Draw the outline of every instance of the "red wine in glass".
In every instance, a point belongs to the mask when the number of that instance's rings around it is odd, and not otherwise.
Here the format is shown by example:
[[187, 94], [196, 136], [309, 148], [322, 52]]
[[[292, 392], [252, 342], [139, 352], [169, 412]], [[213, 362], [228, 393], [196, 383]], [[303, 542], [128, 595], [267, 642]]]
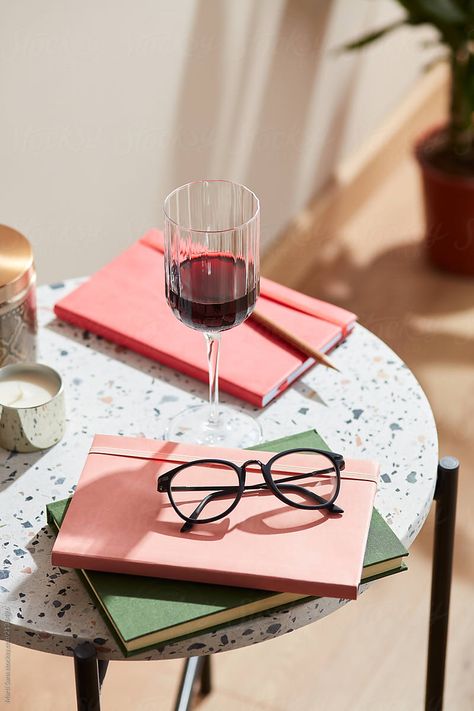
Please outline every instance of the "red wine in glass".
[[252, 311], [258, 294], [252, 264], [240, 258], [217, 253], [201, 255], [187, 259], [178, 264], [173, 264], [174, 278], [170, 280], [166, 296], [175, 316], [189, 327], [206, 332], [215, 332], [227, 330], [241, 324]]

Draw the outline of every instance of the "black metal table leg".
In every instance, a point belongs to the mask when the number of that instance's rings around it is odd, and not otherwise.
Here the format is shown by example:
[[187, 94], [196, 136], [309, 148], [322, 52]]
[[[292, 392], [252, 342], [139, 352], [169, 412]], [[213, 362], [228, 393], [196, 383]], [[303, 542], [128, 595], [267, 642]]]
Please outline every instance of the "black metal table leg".
[[203, 695], [207, 695], [211, 690], [211, 677], [210, 656], [201, 656], [199, 657], [191, 657], [187, 659], [181, 680], [176, 703], [174, 711], [188, 711], [191, 707], [193, 699], [193, 691], [196, 680], [199, 676], [201, 685], [200, 690]]
[[100, 711], [100, 688], [98, 666], [96, 650], [94, 646], [91, 642], [85, 642], [76, 646], [74, 650], [74, 662], [76, 687], [77, 707], [78, 711]]
[[459, 463], [455, 457], [444, 457], [439, 464], [435, 494], [436, 506], [430, 612], [428, 654], [425, 705], [425, 711], [441, 711], [443, 704], [444, 683], [452, 570], [454, 542], [457, 491]]

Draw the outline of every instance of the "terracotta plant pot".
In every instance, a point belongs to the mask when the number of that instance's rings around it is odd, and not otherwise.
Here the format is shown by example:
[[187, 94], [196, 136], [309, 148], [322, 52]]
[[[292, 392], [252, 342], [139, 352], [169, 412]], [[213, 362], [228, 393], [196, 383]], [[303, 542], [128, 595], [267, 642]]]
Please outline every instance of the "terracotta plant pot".
[[437, 128], [422, 137], [415, 146], [415, 154], [421, 169], [424, 199], [426, 230], [426, 248], [428, 257], [431, 262], [444, 270], [460, 274], [474, 276], [474, 170], [472, 176], [467, 173], [462, 174], [439, 167], [439, 162], [434, 159], [432, 147], [437, 138], [443, 134], [443, 129]]

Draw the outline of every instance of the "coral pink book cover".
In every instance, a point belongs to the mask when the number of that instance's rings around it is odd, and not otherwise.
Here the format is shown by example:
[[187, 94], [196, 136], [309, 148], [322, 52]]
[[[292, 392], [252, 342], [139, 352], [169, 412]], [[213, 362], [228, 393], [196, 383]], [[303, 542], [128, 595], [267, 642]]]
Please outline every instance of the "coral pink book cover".
[[[206, 355], [202, 335], [178, 322], [166, 303], [161, 231], [153, 229], [86, 282], [56, 304], [55, 313], [59, 318], [120, 344], [205, 382], [208, 378]], [[220, 388], [262, 408], [315, 362], [248, 319], [244, 324], [226, 332], [222, 341], [220, 364]], [[354, 324], [355, 315], [345, 310], [299, 293], [269, 280], [262, 279], [258, 309], [319, 350], [326, 352], [343, 340]]]
[[[53, 548], [52, 563], [59, 566], [263, 589], [275, 591], [356, 599], [361, 576], [365, 549], [379, 472], [378, 463], [368, 460], [348, 460], [341, 476], [341, 488], [337, 503], [345, 510], [341, 516], [322, 511], [300, 510], [285, 504], [267, 491], [244, 495], [238, 505], [226, 518], [206, 524], [196, 525], [187, 533], [180, 533], [182, 521], [171, 506], [167, 494], [157, 492], [157, 477], [180, 463], [203, 457], [224, 458], [241, 464], [250, 457], [247, 450], [212, 448], [178, 443], [104, 435], [96, 435], [75, 493]], [[263, 481], [260, 470], [247, 472], [247, 484]], [[262, 461], [267, 461], [275, 453], [251, 452]], [[301, 454], [303, 467], [307, 455]]]

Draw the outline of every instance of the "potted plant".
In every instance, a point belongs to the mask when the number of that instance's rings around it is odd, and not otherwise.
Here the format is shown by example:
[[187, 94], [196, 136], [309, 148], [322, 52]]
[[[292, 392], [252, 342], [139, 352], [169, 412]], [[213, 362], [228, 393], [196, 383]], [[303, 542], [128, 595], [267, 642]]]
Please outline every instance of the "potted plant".
[[362, 48], [403, 25], [415, 25], [430, 24], [437, 30], [440, 44], [447, 47], [451, 73], [451, 83], [448, 121], [445, 125], [433, 128], [420, 138], [415, 147], [415, 154], [421, 169], [425, 206], [427, 255], [432, 263], [446, 270], [461, 274], [474, 275], [474, 0], [396, 0], [404, 9], [406, 13], [402, 19], [346, 45], [345, 49], [353, 50]]

